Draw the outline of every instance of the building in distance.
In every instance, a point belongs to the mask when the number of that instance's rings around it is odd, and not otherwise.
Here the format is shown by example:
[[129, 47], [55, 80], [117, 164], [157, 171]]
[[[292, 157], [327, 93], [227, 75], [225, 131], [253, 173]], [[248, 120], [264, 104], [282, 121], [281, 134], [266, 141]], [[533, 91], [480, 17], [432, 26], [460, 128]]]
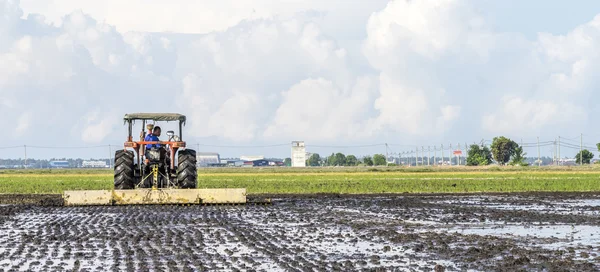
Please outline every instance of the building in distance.
[[211, 166], [220, 165], [221, 163], [220, 157], [219, 153], [213, 152], [198, 152], [196, 153], [197, 161], [197, 165], [200, 167], [207, 167]]
[[291, 166], [294, 167], [306, 167], [306, 161], [307, 159], [305, 146], [304, 141], [292, 141], [291, 154]]
[[81, 167], [84, 168], [107, 168], [109, 167], [106, 161], [83, 161]]

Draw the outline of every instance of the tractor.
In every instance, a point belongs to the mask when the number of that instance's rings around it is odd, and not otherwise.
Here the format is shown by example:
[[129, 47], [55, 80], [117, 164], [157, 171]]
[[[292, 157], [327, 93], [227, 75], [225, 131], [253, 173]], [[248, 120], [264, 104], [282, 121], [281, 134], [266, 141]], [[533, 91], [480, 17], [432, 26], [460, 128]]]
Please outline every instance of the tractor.
[[[124, 120], [128, 126], [128, 137], [123, 149], [115, 151], [114, 182], [114, 189], [155, 188], [172, 188], [185, 189], [196, 188], [197, 182], [196, 151], [186, 148], [186, 143], [182, 139], [182, 127], [186, 121], [186, 117], [180, 114], [168, 113], [134, 113], [125, 115]], [[158, 121], [179, 121], [179, 134], [177, 135], [172, 131], [167, 131], [168, 141], [145, 141], [147, 135], [153, 133], [154, 123]], [[141, 121], [142, 127], [138, 141], [133, 141], [133, 126], [136, 121]], [[148, 130], [144, 132], [144, 126]], [[178, 158], [175, 164], [175, 157]]]
[[[194, 204], [246, 204], [246, 188], [208, 188], [198, 189], [197, 179], [196, 150], [186, 149], [186, 143], [182, 139], [182, 127], [186, 121], [186, 117], [180, 114], [172, 113], [132, 113], [124, 115], [124, 121], [128, 126], [128, 137], [124, 144], [124, 148], [115, 152], [114, 177], [114, 188], [110, 190], [66, 190], [62, 193], [65, 206], [112, 205], [179, 204], [189, 205]], [[167, 131], [168, 141], [146, 141], [146, 137], [152, 130], [156, 121], [179, 121], [179, 134], [177, 135], [172, 131]], [[141, 121], [142, 127], [138, 141], [133, 141], [133, 125], [136, 121]]]

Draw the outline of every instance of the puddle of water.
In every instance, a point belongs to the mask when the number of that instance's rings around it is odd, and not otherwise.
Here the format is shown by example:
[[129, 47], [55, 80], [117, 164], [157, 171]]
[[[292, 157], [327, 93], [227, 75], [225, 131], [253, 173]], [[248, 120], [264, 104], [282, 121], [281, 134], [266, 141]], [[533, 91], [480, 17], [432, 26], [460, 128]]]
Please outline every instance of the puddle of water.
[[465, 226], [455, 227], [443, 230], [467, 235], [473, 234], [478, 235], [488, 235], [502, 237], [522, 237], [544, 239], [549, 239], [554, 238], [559, 240], [553, 243], [541, 243], [536, 245], [549, 249], [554, 249], [563, 248], [566, 246], [591, 246], [596, 247], [600, 245], [600, 227], [596, 226], [589, 226], [579, 225], [575, 226], [569, 225], [530, 226], [503, 225], [473, 226], [463, 225]]

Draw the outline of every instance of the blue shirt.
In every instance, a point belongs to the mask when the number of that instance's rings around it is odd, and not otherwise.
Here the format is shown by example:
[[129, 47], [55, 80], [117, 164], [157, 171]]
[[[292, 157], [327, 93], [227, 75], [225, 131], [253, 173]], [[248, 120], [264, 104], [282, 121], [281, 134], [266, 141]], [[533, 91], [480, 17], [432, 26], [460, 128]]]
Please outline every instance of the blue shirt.
[[[159, 138], [153, 134], [147, 134], [144, 140], [147, 141], [159, 141]], [[149, 149], [154, 146], [155, 147], [160, 147], [160, 144], [148, 144], [147, 143], [146, 148]]]

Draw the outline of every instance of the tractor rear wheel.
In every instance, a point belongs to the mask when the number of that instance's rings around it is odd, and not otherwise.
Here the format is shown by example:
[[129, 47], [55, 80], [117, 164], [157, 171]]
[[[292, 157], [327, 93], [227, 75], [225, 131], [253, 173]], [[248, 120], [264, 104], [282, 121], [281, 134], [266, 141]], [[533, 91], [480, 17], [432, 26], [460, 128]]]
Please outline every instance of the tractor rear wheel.
[[133, 189], [135, 185], [134, 180], [134, 155], [133, 151], [125, 150], [117, 150], [115, 153], [114, 179], [114, 189]]
[[178, 152], [177, 180], [179, 188], [187, 189], [190, 188], [197, 188], [197, 170], [196, 161], [197, 163], [196, 155], [196, 151], [191, 149], [186, 149]]

